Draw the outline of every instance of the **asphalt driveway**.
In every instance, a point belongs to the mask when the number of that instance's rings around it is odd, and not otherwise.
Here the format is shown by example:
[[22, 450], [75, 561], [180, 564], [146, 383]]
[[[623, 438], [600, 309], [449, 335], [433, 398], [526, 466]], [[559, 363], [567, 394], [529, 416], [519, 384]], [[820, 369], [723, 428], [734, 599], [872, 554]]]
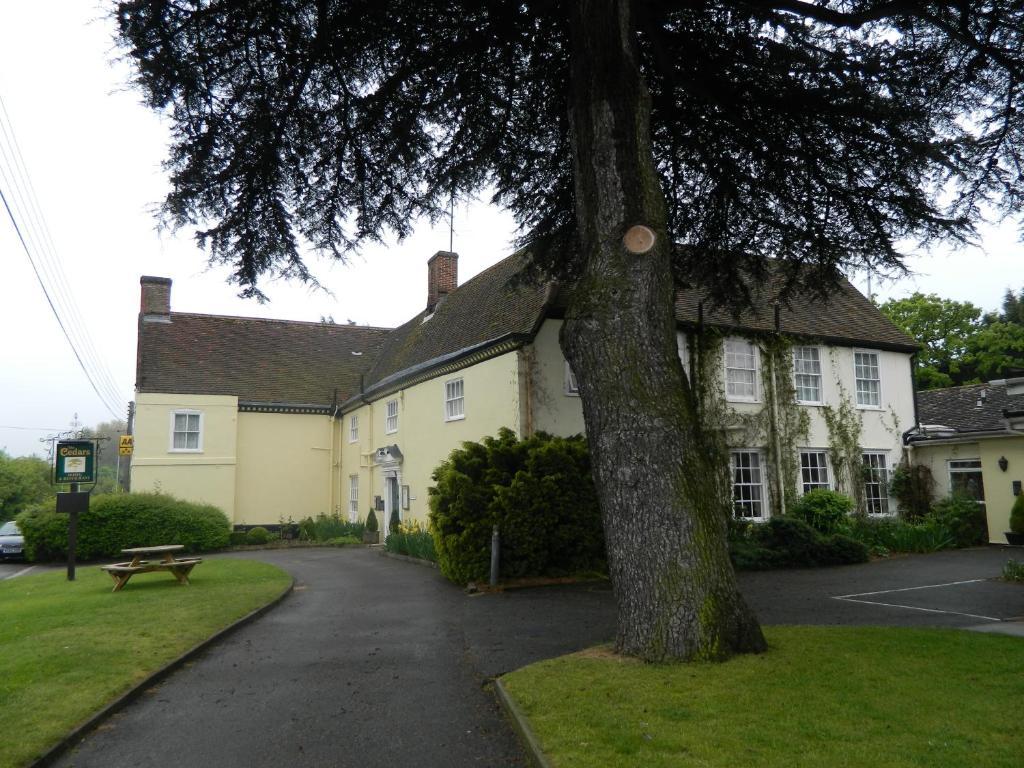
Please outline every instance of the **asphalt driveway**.
[[[595, 584], [544, 588], [468, 597], [431, 569], [386, 558], [367, 549], [270, 550], [253, 556], [279, 565], [296, 576], [297, 590], [277, 608], [221, 641], [107, 722], [56, 764], [67, 766], [145, 766], [168, 761], [197, 766], [504, 766], [527, 764], [487, 685], [492, 677], [534, 661], [609, 640], [614, 630], [614, 608], [609, 588]], [[764, 623], [857, 624], [1007, 628], [1007, 619], [1024, 616], [1024, 588], [991, 581], [1008, 557], [1001, 548], [984, 548], [831, 569], [743, 574], [740, 586]]]

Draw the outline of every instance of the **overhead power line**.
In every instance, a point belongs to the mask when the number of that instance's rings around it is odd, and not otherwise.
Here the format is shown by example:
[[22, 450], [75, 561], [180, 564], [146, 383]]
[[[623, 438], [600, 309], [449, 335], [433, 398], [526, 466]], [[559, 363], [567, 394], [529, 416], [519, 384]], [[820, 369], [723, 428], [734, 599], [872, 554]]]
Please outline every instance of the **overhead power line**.
[[[119, 419], [124, 399], [109, 370], [93, 343], [66, 279], [51, 234], [41, 211], [5, 106], [0, 97], [0, 153], [6, 163], [0, 164], [0, 198], [47, 301], [78, 363], [98, 398], [112, 416]], [[6, 185], [9, 194], [3, 193]]]

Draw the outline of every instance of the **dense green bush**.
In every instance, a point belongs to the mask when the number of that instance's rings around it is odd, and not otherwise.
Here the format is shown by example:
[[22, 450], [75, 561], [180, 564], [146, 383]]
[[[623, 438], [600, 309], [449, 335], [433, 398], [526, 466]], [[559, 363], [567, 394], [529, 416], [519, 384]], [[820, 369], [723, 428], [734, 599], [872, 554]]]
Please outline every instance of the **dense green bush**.
[[253, 545], [263, 545], [269, 542], [271, 538], [271, 533], [264, 527], [258, 526], [248, 530], [246, 534], [246, 543]]
[[868, 561], [868, 549], [864, 544], [849, 537], [839, 534], [824, 536], [802, 520], [779, 516], [761, 524], [753, 524], [744, 528], [732, 527], [730, 538], [730, 555], [736, 568], [743, 570], [757, 570], [784, 567], [808, 567], [859, 563]]
[[788, 511], [788, 515], [806, 523], [821, 534], [831, 534], [844, 531], [848, 528], [850, 515], [855, 505], [850, 497], [828, 489], [815, 489], [806, 493], [790, 505]]
[[596, 496], [590, 473], [589, 453], [584, 438], [560, 438], [540, 433], [520, 441], [510, 430], [502, 428], [497, 437], [487, 437], [480, 443], [465, 443], [434, 471], [435, 487], [430, 489], [431, 529], [441, 571], [457, 584], [484, 578], [489, 574], [491, 530], [497, 524], [501, 538], [501, 577], [506, 577], [602, 570], [606, 567], [603, 532]]
[[379, 526], [375, 510], [371, 508], [366, 519], [365, 526], [365, 530], [372, 533], [378, 532]]
[[961, 494], [954, 494], [936, 503], [930, 515], [937, 524], [946, 530], [953, 542], [953, 547], [968, 547], [986, 543], [988, 539], [987, 522], [984, 507], [972, 498]]
[[926, 465], [911, 465], [904, 460], [894, 469], [890, 483], [890, 490], [893, 496], [897, 501], [900, 512], [904, 519], [909, 522], [921, 520], [929, 515], [933, 501], [933, 491], [934, 483], [931, 471]]
[[298, 526], [300, 539], [309, 541], [324, 542], [347, 537], [354, 537], [361, 540], [363, 532], [366, 526], [360, 522], [349, 522], [338, 514], [330, 515], [319, 514], [316, 518], [309, 517], [299, 522]]
[[247, 544], [247, 535], [246, 531], [238, 530], [233, 530], [229, 535], [229, 544], [233, 546], [241, 546]]
[[1024, 492], [1016, 497], [1015, 501], [1011, 509], [1009, 524], [1011, 532], [1024, 534]]
[[[210, 551], [227, 546], [231, 529], [226, 515], [214, 506], [183, 501], [165, 494], [144, 493], [98, 495], [91, 499], [89, 511], [79, 515], [77, 557], [83, 560], [118, 556], [124, 548], [173, 544], [183, 544], [188, 552]], [[63, 559], [67, 553], [67, 515], [57, 513], [52, 505], [29, 508], [17, 518], [25, 538], [26, 558], [37, 561]]]
[[398, 531], [401, 525], [399, 513], [397, 509], [392, 509], [388, 529], [390, 535]]

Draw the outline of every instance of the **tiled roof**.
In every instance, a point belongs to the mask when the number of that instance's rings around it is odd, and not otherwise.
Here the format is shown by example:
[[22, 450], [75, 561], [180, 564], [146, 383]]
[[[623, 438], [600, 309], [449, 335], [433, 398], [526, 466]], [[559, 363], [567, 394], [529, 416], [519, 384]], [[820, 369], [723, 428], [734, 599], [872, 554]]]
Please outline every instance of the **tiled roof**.
[[171, 313], [169, 322], [140, 322], [137, 365], [137, 391], [233, 395], [248, 401], [288, 403], [331, 404], [337, 387], [339, 402], [359, 391], [360, 376], [372, 365], [389, 330], [357, 326], [178, 313]]
[[[911, 352], [918, 350], [920, 345], [897, 328], [864, 296], [843, 278], [838, 290], [825, 301], [813, 297], [797, 295], [787, 304], [779, 303], [779, 329], [784, 333], [815, 338], [836, 343], [888, 348]], [[774, 305], [782, 287], [781, 277], [775, 276], [753, 295], [754, 307], [735, 318], [726, 310], [704, 307], [704, 322], [712, 326], [769, 332], [775, 330]], [[696, 325], [699, 319], [701, 295], [698, 290], [689, 289], [678, 292], [676, 303], [676, 317], [680, 322]]]
[[[237, 395], [240, 399], [286, 403], [331, 403], [335, 387], [341, 402], [359, 393], [359, 374], [365, 373], [365, 387], [398, 385], [412, 368], [428, 370], [438, 363], [450, 364], [462, 352], [488, 346], [489, 342], [530, 339], [546, 314], [558, 315], [560, 306], [547, 306], [550, 293], [545, 286], [515, 279], [524, 266], [521, 256], [512, 255], [475, 276], [447, 296], [429, 317], [424, 311], [394, 330], [348, 326], [171, 313], [172, 323], [148, 322], [140, 326], [137, 391]], [[897, 329], [846, 280], [827, 304], [798, 298], [780, 308], [781, 331], [837, 343], [914, 351], [919, 346]], [[709, 325], [768, 332], [775, 329], [774, 298], [780, 286], [771, 281], [755, 298], [757, 307], [736, 320], [726, 311], [704, 308], [704, 322]], [[698, 324], [700, 294], [686, 289], [677, 295], [676, 317], [682, 324]]]
[[392, 332], [385, 344], [377, 362], [367, 377], [367, 384], [371, 385], [409, 368], [489, 341], [514, 336], [528, 337], [534, 332], [542, 316], [547, 291], [544, 287], [522, 281], [510, 283], [523, 267], [520, 257], [513, 255], [478, 274], [446, 297], [425, 322], [426, 312], [422, 312]]
[[1024, 394], [1008, 395], [1005, 383], [1000, 382], [922, 391], [918, 393], [918, 417], [922, 425], [940, 425], [962, 432], [978, 432], [1002, 430], [1007, 426], [1003, 411], [1024, 411]]

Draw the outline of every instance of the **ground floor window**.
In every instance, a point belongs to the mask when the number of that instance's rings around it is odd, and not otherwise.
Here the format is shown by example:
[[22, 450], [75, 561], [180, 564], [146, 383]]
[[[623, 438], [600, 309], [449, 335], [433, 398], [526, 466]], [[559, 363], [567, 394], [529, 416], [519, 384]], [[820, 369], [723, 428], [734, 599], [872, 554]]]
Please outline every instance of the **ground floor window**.
[[348, 479], [350, 480], [349, 497], [349, 521], [353, 523], [358, 520], [359, 506], [359, 480], [358, 475], [353, 475]]
[[948, 464], [950, 492], [962, 494], [970, 497], [981, 503], [985, 502], [984, 486], [980, 459], [966, 459], [962, 460], [950, 460]]
[[730, 467], [732, 478], [734, 513], [737, 518], [754, 520], [766, 518], [765, 499], [761, 455], [759, 451], [737, 450], [730, 453]]
[[831, 488], [827, 455], [825, 451], [800, 451], [801, 485], [803, 494], [819, 488], [826, 489]]
[[891, 510], [889, 496], [889, 476], [888, 457], [887, 453], [878, 451], [867, 451], [862, 454], [864, 473], [864, 501], [867, 514], [872, 515], [889, 515]]

